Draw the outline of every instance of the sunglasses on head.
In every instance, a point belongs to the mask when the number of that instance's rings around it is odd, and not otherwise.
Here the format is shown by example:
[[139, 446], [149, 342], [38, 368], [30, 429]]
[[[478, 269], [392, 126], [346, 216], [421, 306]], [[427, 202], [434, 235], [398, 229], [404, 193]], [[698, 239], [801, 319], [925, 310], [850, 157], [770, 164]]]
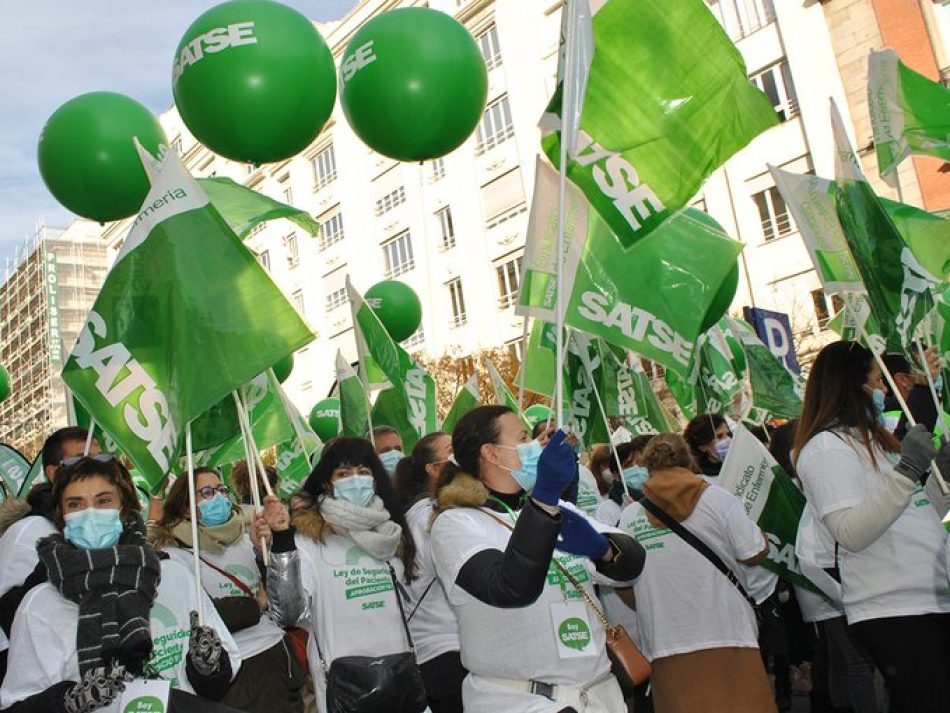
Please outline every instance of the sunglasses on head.
[[75, 465], [84, 461], [88, 461], [100, 463], [108, 463], [116, 460], [116, 456], [114, 454], [106, 452], [102, 452], [94, 455], [83, 455], [66, 458], [60, 461], [60, 466], [65, 467], [69, 467]]
[[229, 494], [229, 487], [221, 483], [219, 486], [215, 487], [209, 486], [205, 486], [196, 490], [196, 491], [203, 499], [211, 499], [216, 493], [226, 496]]

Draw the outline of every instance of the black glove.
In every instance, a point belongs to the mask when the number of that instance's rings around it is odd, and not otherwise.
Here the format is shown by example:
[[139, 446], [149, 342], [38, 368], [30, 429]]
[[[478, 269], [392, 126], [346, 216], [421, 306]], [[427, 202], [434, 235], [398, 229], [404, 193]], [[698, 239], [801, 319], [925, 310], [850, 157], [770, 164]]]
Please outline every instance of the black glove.
[[577, 458], [573, 448], [565, 442], [566, 434], [563, 430], [557, 430], [539, 456], [537, 480], [531, 494], [534, 499], [541, 503], [552, 506], [557, 505], [559, 498], [574, 477], [577, 470]]
[[122, 664], [114, 663], [107, 667], [96, 668], [86, 672], [79, 682], [75, 684], [65, 692], [63, 706], [67, 713], [88, 713], [106, 707], [116, 699], [125, 689], [125, 683], [132, 680], [134, 676], [126, 670]]
[[919, 424], [908, 430], [901, 443], [901, 455], [899, 463], [895, 467], [895, 471], [915, 482], [921, 482], [925, 475], [929, 471], [931, 462], [938, 455], [933, 443], [933, 436], [923, 424]]
[[222, 642], [212, 627], [199, 625], [197, 612], [193, 610], [190, 614], [190, 625], [191, 629], [187, 657], [196, 673], [202, 676], [209, 676], [217, 672], [221, 664], [222, 652]]

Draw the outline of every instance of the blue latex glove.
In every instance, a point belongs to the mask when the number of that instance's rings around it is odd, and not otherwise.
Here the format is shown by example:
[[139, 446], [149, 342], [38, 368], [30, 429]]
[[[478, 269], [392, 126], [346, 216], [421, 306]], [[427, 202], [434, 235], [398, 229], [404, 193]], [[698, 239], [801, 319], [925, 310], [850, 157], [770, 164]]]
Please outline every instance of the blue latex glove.
[[562, 521], [559, 536], [555, 546], [557, 550], [587, 557], [593, 561], [598, 561], [605, 555], [609, 547], [608, 539], [594, 528], [582, 515], [564, 507], [561, 511]]
[[566, 434], [563, 430], [557, 430], [545, 447], [538, 461], [537, 472], [537, 479], [531, 494], [533, 498], [541, 503], [553, 506], [557, 505], [559, 498], [574, 477], [577, 467], [577, 459], [573, 448], [565, 442]]

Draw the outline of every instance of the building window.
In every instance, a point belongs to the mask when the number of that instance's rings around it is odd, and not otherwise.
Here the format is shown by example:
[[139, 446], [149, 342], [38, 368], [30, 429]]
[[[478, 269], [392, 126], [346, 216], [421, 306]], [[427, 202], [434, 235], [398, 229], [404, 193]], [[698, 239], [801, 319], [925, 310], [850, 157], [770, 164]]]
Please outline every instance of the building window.
[[768, 96], [781, 120], [785, 121], [800, 113], [787, 61], [783, 60], [751, 77], [751, 81]]
[[518, 256], [495, 267], [499, 293], [499, 308], [504, 309], [509, 307], [516, 303], [520, 286], [520, 279], [522, 268], [523, 256]]
[[328, 313], [334, 309], [345, 304], [348, 300], [345, 286], [327, 294], [325, 300], [325, 311]]
[[496, 25], [492, 25], [488, 30], [483, 33], [477, 38], [486, 66], [489, 71], [501, 65], [502, 60]]
[[266, 221], [261, 221], [254, 225], [248, 234], [248, 238], [249, 237], [256, 235], [263, 231], [266, 226]]
[[523, 350], [524, 344], [523, 339], [519, 338], [508, 342], [505, 345], [511, 358], [520, 365], [523, 360]]
[[382, 245], [385, 267], [385, 278], [389, 279], [404, 274], [415, 267], [410, 231], [404, 231], [393, 239], [386, 242]]
[[408, 349], [422, 345], [426, 339], [422, 325], [409, 337], [400, 343], [403, 348]]
[[711, 11], [733, 41], [738, 40], [751, 34], [773, 22], [775, 18], [773, 0], [705, 0]]
[[772, 187], [751, 196], [758, 209], [764, 236], [766, 241], [785, 236], [793, 232], [794, 228], [786, 205], [780, 193], [776, 187]]
[[343, 240], [344, 236], [343, 218], [338, 204], [326, 214], [320, 218], [320, 230], [318, 244], [318, 249], [322, 251], [335, 244]]
[[400, 205], [406, 202], [405, 190], [403, 186], [399, 186], [398, 188], [386, 194], [376, 201], [375, 206], [375, 212], [376, 216], [380, 216]]
[[449, 293], [452, 312], [450, 323], [450, 328], [456, 328], [466, 324], [467, 318], [461, 282], [460, 278], [456, 278], [446, 283]]
[[314, 176], [315, 190], [319, 190], [325, 187], [337, 178], [337, 172], [333, 145], [331, 144], [317, 154], [311, 161]]
[[486, 229], [490, 229], [507, 221], [527, 211], [522, 176], [520, 169], [514, 169], [482, 187], [482, 198], [486, 220]]
[[289, 176], [284, 176], [280, 181], [283, 202], [291, 206], [293, 202], [293, 194], [292, 189], [289, 183]]
[[261, 266], [264, 267], [268, 271], [270, 271], [270, 257], [269, 250], [265, 250], [258, 254], [258, 260]]
[[292, 293], [292, 302], [294, 306], [300, 315], [301, 316], [305, 316], [305, 308], [304, 299], [303, 295], [302, 290], [297, 290]]
[[172, 143], [172, 147], [176, 155], [180, 157], [183, 156], [183, 142], [181, 137], [176, 137]]
[[288, 252], [287, 259], [290, 267], [295, 267], [300, 263], [299, 245], [296, 233], [290, 233], [285, 239], [285, 243]]
[[430, 160], [431, 174], [432, 181], [438, 181], [445, 177], [445, 164], [444, 157], [440, 157], [431, 161]]
[[819, 289], [811, 292], [815, 315], [819, 328], [824, 329], [831, 318], [838, 314], [844, 307], [844, 302], [840, 295], [827, 295], [823, 290]]
[[440, 250], [448, 250], [456, 245], [453, 221], [450, 207], [446, 206], [435, 213], [440, 225], [441, 235]]
[[481, 154], [505, 141], [513, 136], [514, 132], [508, 96], [504, 95], [487, 106], [477, 130], [476, 154]]
[[489, 230], [527, 212], [527, 207], [526, 203], [522, 203], [501, 213], [491, 217], [486, 222], [486, 230]]

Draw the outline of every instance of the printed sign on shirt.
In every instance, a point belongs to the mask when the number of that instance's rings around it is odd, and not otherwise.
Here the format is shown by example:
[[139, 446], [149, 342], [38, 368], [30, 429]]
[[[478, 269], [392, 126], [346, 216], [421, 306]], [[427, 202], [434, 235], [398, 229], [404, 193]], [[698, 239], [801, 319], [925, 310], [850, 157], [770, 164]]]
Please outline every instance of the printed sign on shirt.
[[557, 642], [558, 656], [563, 659], [585, 657], [596, 655], [592, 639], [592, 632], [588, 616], [586, 604], [579, 602], [552, 602], [550, 606], [553, 625]]
[[125, 689], [120, 700], [120, 707], [121, 713], [167, 713], [171, 682], [163, 680], [137, 680], [126, 683]]

